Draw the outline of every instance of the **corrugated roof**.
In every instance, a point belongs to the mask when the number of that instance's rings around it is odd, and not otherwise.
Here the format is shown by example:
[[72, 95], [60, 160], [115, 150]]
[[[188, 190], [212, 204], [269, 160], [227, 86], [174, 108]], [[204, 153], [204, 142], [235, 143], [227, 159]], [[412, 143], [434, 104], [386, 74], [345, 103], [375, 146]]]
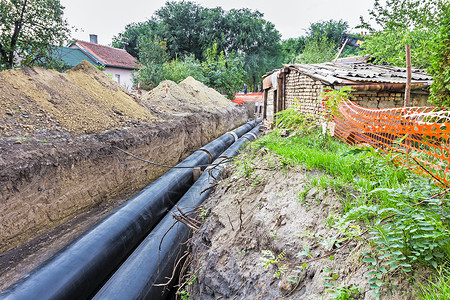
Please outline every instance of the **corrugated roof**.
[[[362, 83], [406, 83], [406, 68], [376, 65], [365, 63], [346, 64], [326, 62], [328, 63], [312, 64], [299, 64], [285, 65], [285, 66], [297, 69], [304, 74], [322, 81], [327, 84], [331, 85], [348, 84], [348, 80], [357, 84]], [[412, 72], [412, 83], [426, 83], [431, 84], [432, 80], [432, 76], [427, 75], [425, 70], [413, 69]]]
[[88, 52], [106, 66], [110, 66], [126, 68], [131, 69], [137, 69], [137, 63], [136, 59], [123, 49], [120, 49], [88, 42], [77, 40], [75, 40], [76, 44], [83, 50], [85, 50]]

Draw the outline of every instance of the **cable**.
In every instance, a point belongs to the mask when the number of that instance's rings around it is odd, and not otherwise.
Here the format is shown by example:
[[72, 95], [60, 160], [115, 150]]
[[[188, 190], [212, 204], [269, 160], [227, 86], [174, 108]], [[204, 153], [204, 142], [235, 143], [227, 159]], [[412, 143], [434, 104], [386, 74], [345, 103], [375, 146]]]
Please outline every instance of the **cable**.
[[[154, 165], [167, 168], [176, 169], [176, 168], [181, 169], [192, 169], [198, 167], [212, 167], [214, 168], [223, 163], [225, 160], [225, 156], [224, 159], [218, 163], [214, 164], [206, 164], [194, 166], [171, 166], [157, 163], [153, 162], [143, 159], [116, 146], [112, 145], [112, 148], [116, 149], [138, 160]], [[231, 159], [231, 157], [226, 157], [227, 160]]]

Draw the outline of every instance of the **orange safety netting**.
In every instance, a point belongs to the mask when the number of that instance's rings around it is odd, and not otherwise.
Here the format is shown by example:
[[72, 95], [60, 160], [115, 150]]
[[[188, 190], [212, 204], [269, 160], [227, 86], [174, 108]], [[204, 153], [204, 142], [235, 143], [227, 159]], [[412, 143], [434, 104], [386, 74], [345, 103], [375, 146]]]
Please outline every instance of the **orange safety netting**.
[[381, 109], [370, 109], [359, 106], [350, 101], [344, 101], [331, 118], [335, 124], [334, 134], [348, 144], [368, 144], [383, 151], [398, 154], [395, 158], [396, 162], [409, 168], [418, 173], [430, 175], [442, 184], [450, 186], [450, 173], [449, 169], [450, 159], [450, 111], [433, 107], [412, 107]]
[[242, 94], [239, 93], [235, 94], [235, 99], [231, 101], [235, 103], [236, 103], [239, 105], [243, 104], [246, 101], [261, 101], [263, 98], [263, 93], [255, 92], [252, 93]]

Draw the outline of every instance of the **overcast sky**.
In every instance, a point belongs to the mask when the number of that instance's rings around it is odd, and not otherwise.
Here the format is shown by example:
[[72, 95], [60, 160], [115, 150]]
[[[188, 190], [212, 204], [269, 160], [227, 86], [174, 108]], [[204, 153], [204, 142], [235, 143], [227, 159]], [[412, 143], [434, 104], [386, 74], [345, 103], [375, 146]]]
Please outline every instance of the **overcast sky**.
[[[359, 32], [353, 28], [359, 24], [359, 16], [368, 17], [368, 10], [373, 7], [374, 0], [300, 0], [294, 1], [274, 0], [270, 1], [264, 0], [229, 0], [225, 1], [211, 0], [200, 0], [195, 2], [209, 8], [220, 6], [226, 10], [242, 8], [248, 8], [262, 12], [265, 19], [273, 23], [284, 39], [303, 35], [310, 24], [318, 21], [334, 19], [347, 21], [350, 27], [355, 32]], [[99, 44], [110, 45], [113, 36], [123, 31], [127, 24], [135, 22], [141, 22], [151, 18], [155, 11], [165, 4], [166, 0], [152, 0], [148, 1], [128, 0], [123, 1], [113, 0], [60, 0], [65, 9], [65, 15], [70, 25], [76, 27], [80, 31], [72, 33], [74, 38], [89, 41], [89, 34], [97, 34]]]

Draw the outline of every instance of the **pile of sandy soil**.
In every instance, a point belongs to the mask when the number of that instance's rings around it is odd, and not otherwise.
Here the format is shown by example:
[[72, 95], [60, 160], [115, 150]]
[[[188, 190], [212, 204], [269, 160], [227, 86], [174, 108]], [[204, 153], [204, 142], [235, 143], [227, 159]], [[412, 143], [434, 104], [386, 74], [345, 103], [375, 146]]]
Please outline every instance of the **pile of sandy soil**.
[[[276, 155], [263, 148], [256, 155], [248, 167], [255, 172], [243, 177], [243, 170], [236, 164], [226, 169], [223, 175], [224, 179], [210, 198], [202, 206], [210, 215], [191, 241], [192, 248], [190, 271], [187, 276], [187, 281], [191, 283], [185, 285], [192, 299], [300, 299], [313, 300], [334, 298], [330, 291], [358, 289], [351, 299], [375, 300], [366, 274], [371, 270], [368, 264], [362, 261], [362, 251], [369, 249], [363, 243], [354, 241], [333, 255], [332, 259], [328, 258], [318, 259], [337, 247], [343, 235], [328, 225], [342, 210], [340, 198], [345, 191], [336, 192], [331, 187], [323, 188], [311, 184], [313, 178], [319, 178], [325, 174], [315, 170], [306, 170], [300, 166], [286, 167]], [[398, 290], [391, 291], [382, 289], [382, 299], [414, 299], [414, 288], [406, 275], [398, 273], [389, 280]], [[303, 268], [303, 262], [315, 260], [309, 263]], [[418, 277], [420, 272], [412, 275]]]
[[189, 76], [178, 85], [182, 88], [195, 99], [209, 108], [222, 108], [231, 106], [231, 101], [226, 98], [221, 94], [215, 90], [194, 79], [193, 77]]
[[191, 77], [188, 77], [179, 84], [169, 80], [163, 81], [155, 88], [142, 96], [142, 102], [150, 111], [157, 113], [161, 113], [164, 115], [171, 115], [188, 114], [198, 112], [211, 112], [216, 111], [222, 108], [232, 107], [233, 103], [216, 91]]
[[78, 134], [87, 133], [98, 133], [108, 129], [112, 129], [135, 125], [141, 122], [150, 122], [157, 119], [147, 109], [137, 102], [135, 98], [122, 87], [85, 60], [77, 66], [63, 74], [53, 70], [47, 70], [37, 67], [32, 67], [19, 70], [8, 70], [0, 73], [0, 136], [4, 137], [13, 136], [22, 136], [29, 137], [45, 135], [51, 132], [66, 132]]

